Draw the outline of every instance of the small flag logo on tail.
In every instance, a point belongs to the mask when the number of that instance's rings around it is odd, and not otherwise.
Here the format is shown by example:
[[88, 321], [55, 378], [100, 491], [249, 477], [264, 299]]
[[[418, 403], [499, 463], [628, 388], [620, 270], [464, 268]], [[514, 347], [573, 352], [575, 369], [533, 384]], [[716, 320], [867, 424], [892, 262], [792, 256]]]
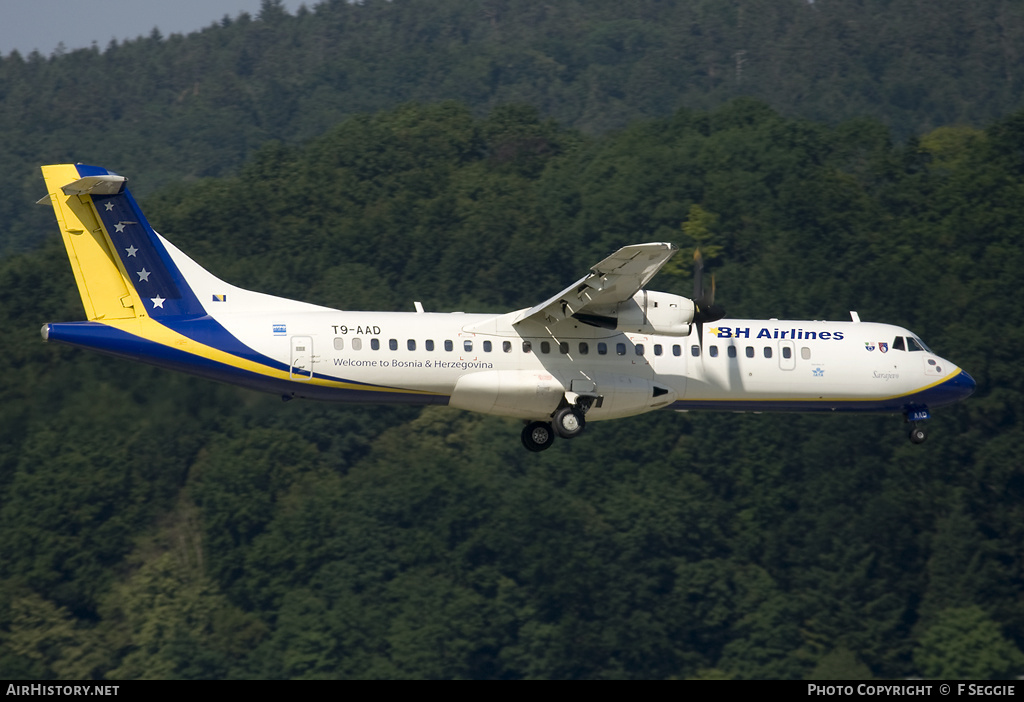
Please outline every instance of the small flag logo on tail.
[[227, 298], [227, 294], [212, 294], [212, 302], [226, 302]]

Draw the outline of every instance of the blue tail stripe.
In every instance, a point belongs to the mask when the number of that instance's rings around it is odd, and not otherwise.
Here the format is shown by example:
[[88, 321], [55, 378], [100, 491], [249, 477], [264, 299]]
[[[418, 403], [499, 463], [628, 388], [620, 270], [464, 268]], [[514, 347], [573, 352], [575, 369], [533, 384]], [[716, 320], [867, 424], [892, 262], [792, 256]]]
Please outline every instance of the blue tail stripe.
[[[110, 355], [255, 389], [273, 393], [292, 391], [297, 393], [297, 385], [292, 381], [268, 377], [149, 340], [98, 322], [70, 322], [47, 324], [46, 340], [101, 352]], [[343, 388], [302, 385], [301, 396], [330, 400], [347, 401], [394, 402], [421, 404], [446, 404], [449, 397], [409, 393], [381, 392], [390, 388], [316, 373], [316, 378], [360, 386], [365, 389]], [[267, 361], [279, 370], [288, 370], [288, 366], [261, 357], [252, 360]]]
[[[122, 263], [150, 316], [161, 317], [186, 315], [201, 316], [206, 312], [143, 214], [129, 190], [125, 189], [118, 195], [93, 195], [93, 201], [97, 212]], [[91, 166], [77, 165], [80, 176], [115, 174], [109, 171]]]
[[160, 323], [166, 327], [194, 341], [242, 358], [259, 363], [273, 369], [278, 370], [289, 371], [289, 365], [273, 359], [257, 351], [239, 340], [212, 317], [205, 316], [200, 318], [181, 317], [177, 318], [160, 318]]

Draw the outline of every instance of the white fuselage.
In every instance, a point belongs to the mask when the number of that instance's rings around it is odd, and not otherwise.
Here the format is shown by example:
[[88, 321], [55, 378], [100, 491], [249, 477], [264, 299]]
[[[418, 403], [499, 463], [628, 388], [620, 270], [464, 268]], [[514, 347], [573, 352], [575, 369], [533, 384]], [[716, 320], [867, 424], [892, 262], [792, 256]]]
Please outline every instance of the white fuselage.
[[919, 402], [914, 397], [961, 373], [958, 367], [918, 346], [915, 335], [903, 328], [878, 323], [724, 319], [705, 328], [702, 347], [695, 332], [685, 337], [619, 333], [578, 323], [555, 337], [539, 324], [525, 329], [511, 325], [517, 314], [495, 315], [445, 313], [348, 312], [322, 309], [281, 315], [218, 315], [217, 321], [240, 342], [288, 368], [294, 396], [344, 400], [354, 386], [363, 388], [353, 399], [367, 400], [366, 390], [379, 391], [378, 400], [435, 403], [506, 416], [541, 419], [555, 409], [566, 391], [600, 397], [588, 414], [588, 421], [621, 417], [664, 407], [752, 410], [849, 410], [898, 412]]

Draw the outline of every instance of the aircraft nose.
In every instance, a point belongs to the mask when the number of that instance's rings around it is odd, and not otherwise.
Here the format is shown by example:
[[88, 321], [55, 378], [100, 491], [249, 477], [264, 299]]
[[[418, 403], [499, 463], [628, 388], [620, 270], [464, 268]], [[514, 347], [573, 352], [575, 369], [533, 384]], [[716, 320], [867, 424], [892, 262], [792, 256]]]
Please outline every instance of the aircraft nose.
[[962, 370], [958, 375], [948, 381], [947, 384], [953, 392], [957, 395], [957, 399], [964, 399], [971, 395], [976, 390], [976, 382], [971, 376]]

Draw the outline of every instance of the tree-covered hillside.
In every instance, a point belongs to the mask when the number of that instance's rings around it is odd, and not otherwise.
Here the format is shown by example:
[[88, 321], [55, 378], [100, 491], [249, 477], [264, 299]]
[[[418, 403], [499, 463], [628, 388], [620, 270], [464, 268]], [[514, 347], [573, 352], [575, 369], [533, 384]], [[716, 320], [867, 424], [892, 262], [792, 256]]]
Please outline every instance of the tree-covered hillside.
[[[660, 413], [591, 425], [584, 436], [537, 455], [521, 450], [518, 423], [440, 408], [338, 406], [281, 400], [40, 342], [40, 323], [82, 318], [80, 303], [54, 224], [45, 247], [0, 263], [4, 334], [0, 341], [0, 676], [37, 678], [412, 677], [416, 678], [997, 677], [1024, 672], [1024, 478], [1020, 457], [1022, 311], [1014, 295], [1024, 275], [1018, 225], [1024, 215], [1024, 112], [985, 128], [939, 128], [897, 146], [878, 122], [857, 120], [830, 127], [784, 116], [745, 98], [711, 111], [682, 110], [608, 134], [586, 136], [520, 107], [497, 107], [483, 118], [461, 102], [410, 106], [345, 120], [304, 144], [267, 143], [233, 176], [178, 184], [142, 201], [154, 226], [213, 272], [238, 285], [344, 308], [410, 309], [415, 298], [434, 310], [502, 310], [536, 303], [622, 244], [668, 239], [690, 249], [697, 234], [714, 247], [719, 300], [733, 315], [843, 319], [855, 308], [863, 318], [906, 325], [979, 381], [975, 397], [935, 414], [925, 445], [907, 443], [901, 417]], [[686, 293], [691, 286], [684, 264], [658, 275], [652, 288]]]
[[459, 100], [481, 116], [497, 105], [512, 102], [534, 105], [546, 116], [592, 135], [623, 127], [635, 119], [668, 116], [679, 108], [711, 109], [737, 96], [756, 97], [783, 113], [831, 124], [857, 117], [870, 117], [890, 127], [898, 139], [946, 125], [983, 125], [1024, 106], [1021, 53], [1024, 42], [1024, 7], [1012, 0], [966, 3], [955, 0], [712, 0], [703, 2], [648, 0], [568, 0], [551, 4], [517, 0], [328, 0], [291, 16], [276, 0], [267, 0], [258, 16], [233, 17], [188, 36], [152, 36], [50, 56], [9, 54], [0, 58], [0, 188], [6, 195], [0, 199], [0, 253], [34, 247], [46, 226], [46, 216], [20, 206], [40, 196], [34, 168], [41, 163], [88, 162], [135, 175], [145, 193], [172, 182], [231, 173], [269, 138], [294, 143], [316, 137], [345, 117], [394, 107], [408, 101]]

